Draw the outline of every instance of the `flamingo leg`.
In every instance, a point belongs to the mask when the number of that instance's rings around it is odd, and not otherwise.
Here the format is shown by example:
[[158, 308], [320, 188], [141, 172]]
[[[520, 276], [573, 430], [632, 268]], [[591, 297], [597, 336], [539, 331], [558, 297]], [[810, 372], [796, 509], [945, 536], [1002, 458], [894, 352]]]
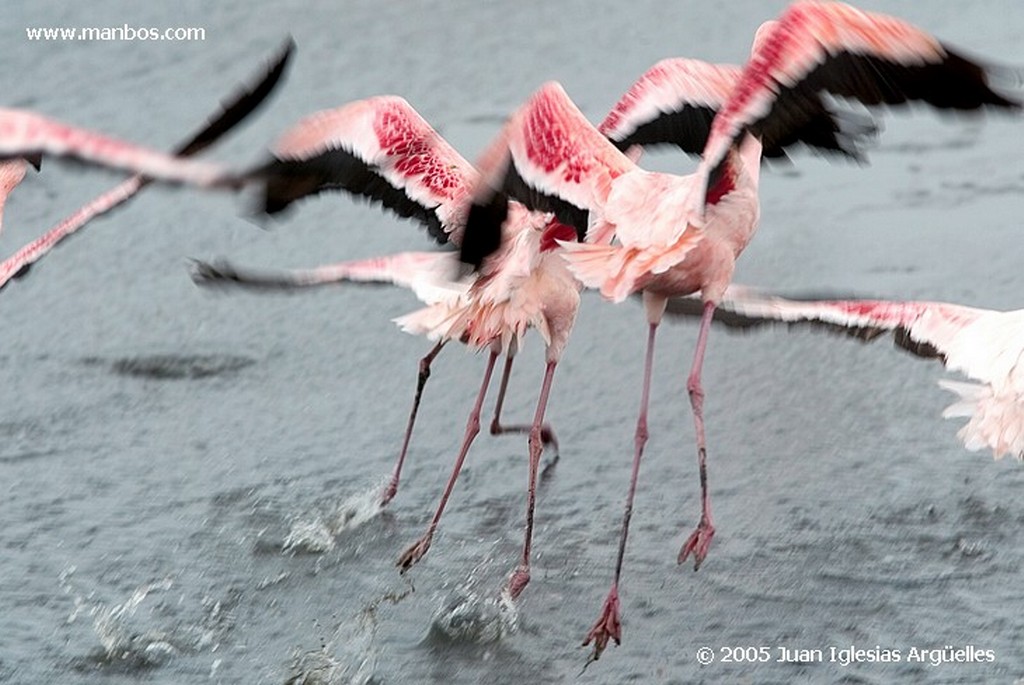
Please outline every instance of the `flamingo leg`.
[[706, 556], [715, 532], [711, 512], [710, 499], [707, 482], [706, 448], [703, 415], [704, 392], [701, 382], [701, 374], [708, 333], [716, 305], [712, 302], [705, 302], [693, 363], [687, 382], [687, 386], [694, 418], [698, 453], [699, 474], [701, 486], [702, 511], [699, 523], [682, 547], [677, 560], [680, 565], [693, 553], [694, 558], [694, 571], [698, 570]]
[[447, 483], [437, 509], [425, 534], [402, 554], [397, 563], [403, 574], [423, 557], [429, 549], [434, 534], [474, 438], [479, 433], [481, 409], [497, 358], [500, 353], [499, 349], [493, 349], [490, 353], [482, 383], [474, 406], [469, 416], [463, 441], [452, 472]]
[[[533, 425], [516, 424], [503, 426], [500, 419], [515, 354], [511, 353], [507, 355], [499, 387], [499, 391], [495, 407], [495, 412], [490, 427], [490, 434], [494, 436], [511, 433], [531, 433]], [[540, 437], [543, 447], [552, 446], [554, 450], [556, 458], [559, 454], [559, 444], [552, 428], [547, 424], [543, 424], [540, 429]]]
[[509, 583], [509, 592], [513, 600], [517, 598], [530, 580], [530, 558], [535, 510], [537, 477], [541, 455], [543, 450], [543, 420], [557, 362], [551, 359], [547, 364], [544, 378], [532, 426], [529, 435], [529, 463], [528, 496], [525, 537], [524, 542], [522, 561], [511, 577]]
[[447, 342], [446, 338], [442, 339], [419, 361], [417, 386], [400, 453], [391, 479], [382, 497], [381, 506], [386, 506], [394, 497], [397, 493], [401, 472], [410, 442], [421, 398], [426, 382], [430, 375], [430, 365]]
[[653, 320], [649, 325], [649, 330], [640, 410], [635, 435], [635, 449], [630, 482], [623, 521], [613, 582], [604, 604], [600, 617], [587, 635], [583, 645], [588, 646], [592, 640], [595, 645], [591, 660], [597, 660], [610, 639], [614, 639], [617, 645], [621, 642], [621, 625], [619, 613], [619, 599], [617, 589], [620, 581], [640, 463], [648, 435], [647, 419], [654, 352], [654, 345], [658, 322]]

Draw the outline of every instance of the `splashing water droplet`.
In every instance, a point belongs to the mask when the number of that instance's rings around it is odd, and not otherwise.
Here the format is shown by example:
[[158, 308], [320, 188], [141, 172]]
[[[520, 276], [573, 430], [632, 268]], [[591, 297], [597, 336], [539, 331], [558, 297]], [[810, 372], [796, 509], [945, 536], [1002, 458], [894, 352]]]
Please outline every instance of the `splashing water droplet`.
[[354, 529], [371, 520], [383, 510], [381, 499], [385, 483], [382, 481], [351, 496], [336, 504], [331, 512], [325, 515], [317, 514], [313, 519], [301, 519], [294, 521], [283, 543], [283, 551], [288, 552], [319, 554], [331, 551], [335, 546], [335, 538], [343, 533]]
[[449, 640], [477, 644], [485, 644], [498, 641], [504, 636], [515, 632], [518, 628], [518, 612], [515, 605], [507, 591], [503, 591], [498, 597], [483, 596], [465, 587], [459, 587], [443, 603], [433, 615], [431, 627], [432, 633]]

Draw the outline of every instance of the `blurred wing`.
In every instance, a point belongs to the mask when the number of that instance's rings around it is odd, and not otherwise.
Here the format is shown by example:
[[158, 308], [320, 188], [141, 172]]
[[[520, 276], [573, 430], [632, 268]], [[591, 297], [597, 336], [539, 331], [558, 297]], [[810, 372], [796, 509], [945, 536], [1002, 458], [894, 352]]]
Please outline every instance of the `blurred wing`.
[[[940, 303], [872, 301], [868, 300], [798, 301], [777, 298], [742, 286], [731, 286], [721, 305], [725, 326], [748, 327], [768, 323], [808, 324], [846, 333], [870, 341], [887, 331], [892, 331], [897, 345], [923, 357], [939, 357], [949, 369], [959, 371], [978, 382], [968, 383], [943, 380], [940, 385], [958, 395], [958, 401], [943, 412], [944, 417], [969, 417], [957, 435], [971, 451], [985, 448], [991, 449], [996, 459], [1010, 453], [1024, 460], [1024, 310], [1000, 312]], [[670, 301], [669, 314], [697, 317], [702, 303], [695, 298], [682, 298]]]
[[[640, 77], [621, 98], [598, 128], [623, 152], [635, 145], [675, 144], [686, 153], [699, 154], [705, 149], [715, 115], [729, 98], [741, 75], [741, 68], [733, 65], [719, 65], [687, 58], [670, 58], [658, 62]], [[762, 154], [767, 157], [786, 157], [785, 148], [801, 142], [824, 151], [859, 157], [857, 145], [859, 140], [874, 133], [875, 128], [870, 119], [847, 112], [835, 112], [828, 109], [818, 96], [808, 98], [809, 105], [806, 118], [794, 124], [783, 136], [767, 141]]]
[[[928, 358], [940, 357], [946, 364], [948, 355], [956, 351], [956, 340], [966, 326], [987, 313], [983, 310], [943, 303], [872, 300], [800, 300], [780, 298], [751, 288], [733, 285], [728, 289], [719, 307], [723, 310], [724, 324], [732, 327], [747, 328], [773, 323], [803, 324], [843, 333], [869, 342], [886, 332], [892, 332], [897, 345], [916, 355]], [[700, 301], [688, 302], [688, 298], [678, 298], [669, 302], [668, 313], [683, 316], [699, 316]], [[951, 364], [951, 368], [963, 369]]]
[[264, 74], [251, 84], [245, 86], [227, 99], [221, 102], [220, 111], [209, 119], [207, 123], [190, 138], [184, 141], [174, 149], [174, 154], [185, 158], [198, 153], [212, 145], [256, 110], [274, 90], [283, 76], [295, 49], [295, 42], [290, 37], [284, 43], [277, 53], [269, 62]]
[[263, 210], [273, 215], [300, 198], [327, 190], [339, 190], [379, 203], [402, 217], [417, 219], [427, 227], [432, 237], [440, 243], [460, 244], [470, 194], [478, 178], [476, 171], [401, 97], [381, 96], [355, 102], [337, 109], [322, 111], [305, 118], [283, 135], [271, 150], [275, 159], [259, 171], [268, 177]]
[[[25, 246], [0, 264], [0, 288], [4, 287], [10, 279], [24, 275], [30, 266], [50, 251], [63, 240], [76, 232], [93, 219], [107, 213], [126, 202], [148, 183], [144, 176], [134, 176], [94, 199], [56, 225], [39, 238]], [[213, 144], [257, 109], [273, 91], [283, 75], [295, 47], [293, 41], [289, 39], [270, 62], [263, 75], [251, 85], [243, 88], [230, 98], [222, 103], [220, 112], [211, 118], [208, 123], [187, 140], [174, 149], [176, 155], [186, 157], [198, 153]], [[0, 213], [2, 213], [2, 199], [0, 199]], [[4, 183], [0, 179], [0, 191]]]
[[704, 157], [710, 168], [718, 164], [734, 141], [747, 131], [762, 137], [767, 144], [785, 140], [815, 115], [821, 91], [860, 101], [865, 105], [897, 105], [916, 100], [940, 109], [975, 110], [984, 107], [1018, 108], [1021, 104], [997, 93], [988, 85], [991, 78], [999, 75], [993, 68], [979, 64], [949, 49], [931, 35], [902, 20], [882, 14], [864, 12], [843, 3], [805, 0], [793, 3], [776, 22], [767, 22], [758, 32], [752, 53], [732, 96], [716, 117]]
[[464, 263], [478, 265], [501, 244], [501, 224], [508, 216], [507, 196], [517, 199], [533, 210], [552, 212], [560, 222], [574, 227], [580, 240], [586, 236], [591, 212], [602, 210], [613, 180], [622, 174], [635, 169], [635, 165], [590, 124], [559, 84], [550, 81], [537, 91], [510, 118], [496, 139], [480, 158], [479, 167], [483, 180], [482, 188], [477, 191], [469, 216], [461, 257]]
[[425, 271], [432, 270], [444, 262], [450, 262], [451, 253], [437, 252], [408, 252], [385, 257], [345, 261], [308, 269], [278, 270], [264, 270], [239, 267], [227, 260], [219, 259], [213, 262], [193, 260], [191, 273], [194, 283], [206, 287], [230, 287], [237, 286], [263, 290], [280, 290], [299, 289], [346, 283], [388, 283], [408, 287]]
[[700, 154], [704, 149], [714, 116], [728, 98], [741, 73], [740, 67], [732, 65], [717, 65], [693, 59], [669, 58], [658, 62], [643, 74], [627, 91], [613, 107], [597, 129], [623, 151], [634, 145], [674, 144], [689, 154]]
[[107, 136], [87, 129], [75, 127], [30, 111], [4, 108], [0, 110], [0, 159], [46, 155], [69, 158], [90, 164], [139, 174], [168, 183], [180, 183], [205, 187], [235, 187], [244, 182], [218, 165], [178, 158], [152, 149]]

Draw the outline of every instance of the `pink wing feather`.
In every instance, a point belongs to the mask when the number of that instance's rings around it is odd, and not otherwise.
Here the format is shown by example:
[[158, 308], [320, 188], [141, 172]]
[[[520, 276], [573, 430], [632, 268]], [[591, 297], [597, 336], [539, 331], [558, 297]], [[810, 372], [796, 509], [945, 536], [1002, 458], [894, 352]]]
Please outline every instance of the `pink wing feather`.
[[460, 244], [471, 190], [478, 180], [477, 171], [460, 155], [402, 98], [395, 96], [380, 96], [354, 102], [339, 108], [316, 113], [303, 119], [285, 133], [272, 148], [275, 160], [264, 168], [268, 181], [265, 208], [272, 213], [280, 211], [299, 198], [331, 189], [339, 189], [377, 201], [401, 216], [418, 218], [438, 241]]
[[427, 281], [446, 280], [452, 270], [453, 253], [448, 252], [406, 252], [393, 255], [356, 260], [344, 261], [307, 269], [281, 270], [262, 270], [238, 267], [227, 261], [222, 260], [212, 263], [195, 260], [192, 267], [192, 278], [197, 284], [205, 286], [217, 286], [232, 285], [260, 289], [298, 289], [348, 283], [390, 283], [416, 290], [416, 284]]
[[[702, 154], [707, 143], [715, 115], [729, 100], [743, 73], [739, 66], [712, 64], [695, 59], [672, 58], [660, 61], [643, 74], [618, 101], [599, 128], [619, 149], [627, 151], [634, 161], [640, 156], [637, 147], [672, 143], [689, 154]], [[828, 107], [818, 93], [805, 97], [800, 113], [786, 127], [777, 127], [767, 136], [761, 136], [764, 157], [785, 158], [790, 147], [800, 142], [824, 154], [838, 154], [857, 159], [862, 157], [861, 144], [878, 133], [870, 116]]]
[[[613, 179], [637, 167], [613, 146], [586, 118], [557, 82], [549, 82], [543, 86], [514, 114], [506, 127], [504, 136], [514, 168], [526, 184], [542, 193], [557, 197], [581, 209], [588, 210], [600, 209], [606, 199]], [[488, 174], [487, 170], [481, 165], [481, 173]]]
[[[716, 112], [728, 99], [741, 74], [740, 66], [711, 64], [700, 60], [684, 58], [670, 58], [657, 62], [637, 80], [618, 101], [598, 127], [599, 132], [622, 148], [624, 140], [629, 145], [641, 145], [651, 142], [674, 142], [690, 153], [699, 153], [703, 150], [707, 136], [707, 129]], [[665, 121], [671, 115], [676, 115], [672, 121]], [[653, 126], [658, 126], [656, 131], [647, 131]]]
[[614, 179], [638, 168], [588, 121], [557, 82], [547, 82], [513, 113], [497, 137], [479, 158], [478, 167], [483, 181], [476, 192], [469, 216], [466, 236], [460, 257], [464, 263], [478, 265], [501, 245], [501, 226], [508, 215], [506, 193], [525, 202], [531, 209], [553, 213], [561, 223], [575, 227], [579, 240], [588, 235], [592, 213], [600, 215]]
[[[175, 155], [185, 157], [199, 153], [214, 143], [255, 111], [275, 89], [285, 71], [294, 49], [294, 43], [289, 39], [269, 62], [264, 72], [256, 79], [242, 88], [222, 103], [220, 109], [197, 131], [173, 150]], [[20, 249], [0, 264], [0, 289], [14, 277], [20, 275], [62, 241], [85, 226], [93, 219], [110, 211], [126, 202], [150, 182], [144, 177], [136, 175], [94, 199], [67, 217], [40, 237]]]
[[[767, 322], [807, 323], [842, 329], [865, 340], [872, 340], [885, 331], [892, 331], [898, 345], [920, 356], [940, 358], [948, 369], [960, 372], [977, 383], [968, 383], [943, 380], [939, 385], [959, 395], [959, 400], [943, 412], [945, 417], [964, 416], [970, 419], [958, 434], [968, 449], [990, 448], [997, 459], [1009, 453], [1024, 460], [1024, 310], [1002, 312], [936, 302], [857, 300], [794, 301], [772, 296], [743, 286], [731, 286], [720, 306], [730, 325], [749, 326]], [[669, 307], [677, 313], [698, 315], [699, 301], [690, 306], [677, 301]]]
[[1018, 109], [1021, 103], [1010, 100], [992, 90], [988, 82], [994, 71], [954, 53], [928, 33], [907, 22], [882, 14], [865, 12], [843, 3], [817, 0], [804, 0], [792, 3], [776, 22], [767, 22], [758, 32], [753, 50], [734, 93], [715, 120], [704, 156], [706, 164], [713, 169], [744, 130], [770, 137], [782, 135], [776, 130], [793, 126], [805, 112], [805, 101], [823, 91], [860, 101], [866, 105], [898, 104], [917, 99], [938, 108], [971, 110], [986, 106]]
[[0, 157], [28, 157], [41, 154], [72, 158], [88, 163], [143, 175], [166, 182], [187, 184], [205, 187], [238, 185], [243, 181], [218, 165], [179, 158], [82, 128], [75, 127], [29, 111], [12, 109], [0, 109]]

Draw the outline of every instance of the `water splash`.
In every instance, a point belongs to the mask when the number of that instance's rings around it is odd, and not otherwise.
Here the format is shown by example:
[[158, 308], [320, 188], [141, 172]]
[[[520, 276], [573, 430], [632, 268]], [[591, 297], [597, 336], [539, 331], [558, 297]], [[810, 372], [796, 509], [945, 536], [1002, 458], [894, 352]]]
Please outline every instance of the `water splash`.
[[235, 620], [233, 609], [239, 598], [232, 593], [220, 599], [204, 595], [197, 608], [183, 597], [169, 600], [164, 595], [176, 585], [170, 577], [150, 582], [133, 589], [126, 600], [113, 604], [94, 601], [95, 591], [84, 596], [76, 591], [71, 581], [76, 569], [71, 565], [60, 574], [60, 582], [63, 592], [73, 597], [74, 606], [65, 623], [72, 624], [82, 615], [91, 617], [93, 631], [102, 648], [101, 652], [82, 661], [82, 667], [111, 666], [133, 670], [157, 667], [182, 654], [192, 654], [206, 650], [216, 652], [225, 634], [234, 627]]
[[363, 608], [361, 612], [350, 621], [339, 624], [329, 640], [322, 642], [320, 649], [295, 653], [289, 668], [291, 675], [284, 685], [371, 685], [380, 681], [375, 676], [378, 664], [383, 651], [378, 640], [379, 610], [382, 603], [397, 604], [414, 591], [411, 582], [407, 588], [399, 592], [389, 591]]
[[91, 611], [94, 630], [109, 660], [134, 663], [140, 666], [154, 666], [163, 663], [178, 652], [168, 633], [161, 630], [145, 630], [137, 633], [132, 624], [138, 608], [153, 591], [169, 591], [174, 584], [169, 578], [144, 585], [136, 589], [128, 600], [109, 608], [101, 604], [94, 607]]
[[507, 590], [503, 590], [498, 596], [481, 594], [465, 586], [461, 586], [445, 598], [432, 617], [431, 624], [431, 635], [450, 641], [474, 644], [487, 644], [499, 641], [503, 637], [518, 631], [518, 612], [515, 604]]
[[374, 681], [374, 676], [381, 649], [376, 643], [377, 623], [375, 616], [364, 612], [350, 623], [340, 624], [330, 639], [322, 644], [320, 649], [295, 654], [289, 670], [293, 675], [286, 680], [286, 685], [368, 685]]
[[338, 504], [327, 514], [317, 514], [311, 519], [298, 519], [292, 523], [290, 530], [283, 543], [283, 550], [287, 552], [316, 554], [320, 554], [333, 550], [336, 544], [335, 538], [345, 532], [352, 530], [371, 520], [384, 509], [381, 503], [385, 482], [382, 481], [347, 498]]

